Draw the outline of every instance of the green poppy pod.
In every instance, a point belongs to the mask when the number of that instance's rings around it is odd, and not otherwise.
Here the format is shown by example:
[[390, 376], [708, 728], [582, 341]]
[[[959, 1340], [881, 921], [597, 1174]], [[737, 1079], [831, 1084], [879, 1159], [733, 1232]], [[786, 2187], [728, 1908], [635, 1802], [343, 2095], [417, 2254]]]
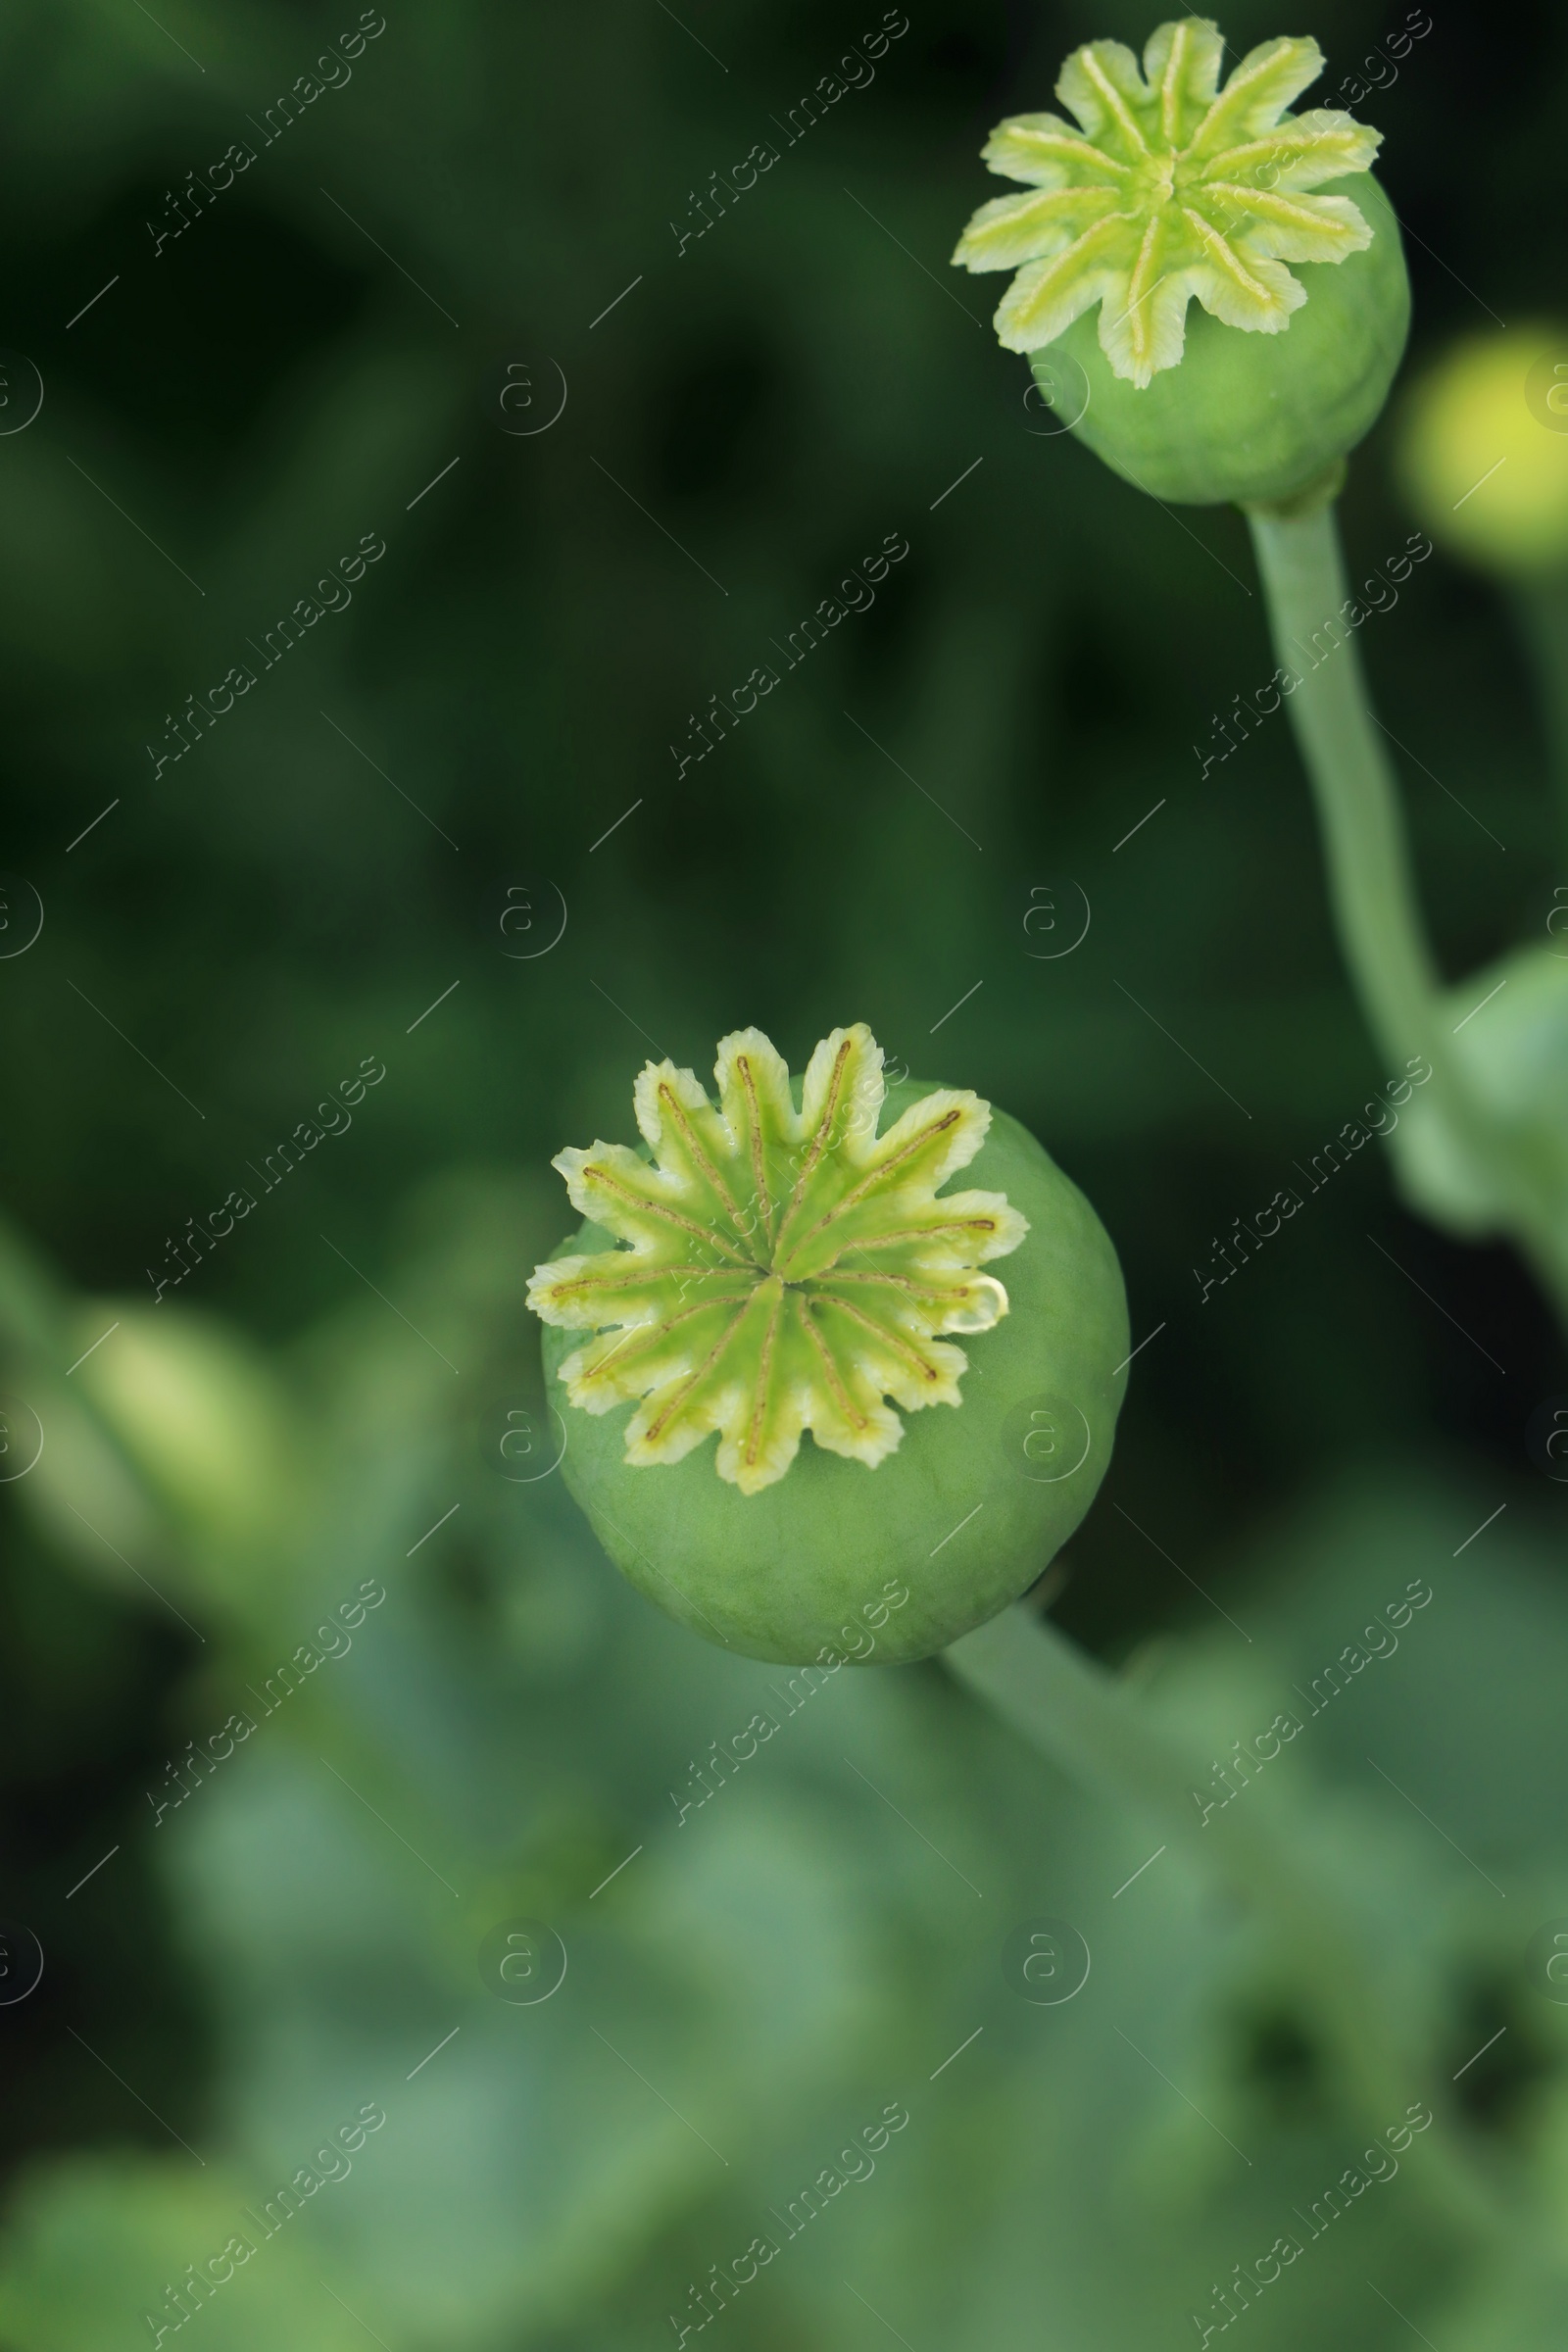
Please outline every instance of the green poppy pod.
[[1004, 345], [1027, 354], [1048, 403], [1114, 470], [1158, 499], [1179, 503], [1286, 504], [1327, 482], [1381, 412], [1404, 348], [1411, 302], [1396, 219], [1369, 171], [1382, 136], [1338, 109], [1287, 112], [1325, 63], [1314, 40], [1287, 38], [1259, 44], [1219, 86], [1224, 41], [1211, 20], [1188, 19], [1158, 26], [1140, 60], [1119, 42], [1093, 42], [1067, 59], [1056, 91], [1074, 119], [1029, 114], [1001, 123], [983, 152], [992, 170], [1031, 189], [982, 206], [968, 225], [953, 259], [972, 270], [1017, 269], [995, 318]]
[[[1005, 1607], [1037, 1579], [1088, 1510], [1108, 1462], [1130, 1343], [1116, 1252], [1092, 1207], [1028, 1131], [970, 1093], [910, 1080], [887, 1086], [876, 1043], [859, 1023], [822, 1041], [800, 1083], [756, 1029], [720, 1041], [715, 1107], [691, 1072], [650, 1063], [636, 1083], [636, 1110], [647, 1152], [600, 1144], [556, 1159], [586, 1221], [566, 1252], [535, 1271], [529, 1300], [545, 1322], [546, 1378], [567, 1431], [563, 1473], [612, 1559], [644, 1593], [695, 1632], [745, 1654], [785, 1663], [897, 1662], [929, 1655]], [[959, 1167], [983, 1189], [943, 1190]]]
[[1396, 220], [1380, 186], [1370, 175], [1355, 183], [1357, 206], [1374, 231], [1371, 246], [1337, 265], [1304, 265], [1298, 274], [1309, 297], [1282, 335], [1239, 335], [1201, 310], [1192, 320], [1181, 365], [1140, 390], [1113, 372], [1087, 318], [1080, 318], [1052, 349], [1030, 356], [1036, 380], [1058, 413], [1067, 399], [1079, 410], [1072, 429], [1115, 473], [1163, 502], [1178, 504], [1286, 505], [1324, 477], [1362, 440], [1383, 410], [1405, 348], [1410, 317], [1410, 293]]

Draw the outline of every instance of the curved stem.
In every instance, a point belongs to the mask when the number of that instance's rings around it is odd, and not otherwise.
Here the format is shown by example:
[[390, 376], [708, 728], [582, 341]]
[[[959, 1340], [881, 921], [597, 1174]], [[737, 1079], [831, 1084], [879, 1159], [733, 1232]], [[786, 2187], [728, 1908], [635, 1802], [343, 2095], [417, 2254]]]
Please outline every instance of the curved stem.
[[1437, 2123], [1429, 2147], [1428, 2182], [1455, 2220], [1493, 2246], [1516, 2237], [1519, 2222], [1476, 2161], [1412, 2032], [1408, 2005], [1388, 1994], [1376, 1956], [1331, 1886], [1292, 1852], [1277, 1820], [1250, 1814], [1245, 1806], [1210, 1827], [1192, 1799], [1203, 1772], [1124, 1687], [1020, 1603], [950, 1645], [944, 1657], [954, 1673], [1076, 1783], [1137, 1807], [1192, 1864], [1219, 1878], [1271, 1922], [1303, 2002], [1343, 2065], [1346, 2090], [1374, 2122], [1402, 2114], [1415, 2083], [1426, 2082]]
[[1280, 664], [1300, 680], [1289, 699], [1293, 723], [1317, 799], [1340, 941], [1381, 1049], [1396, 1063], [1413, 1056], [1433, 1059], [1438, 975], [1424, 931], [1390, 760], [1370, 715], [1359, 651], [1341, 613], [1349, 597], [1332, 502], [1286, 518], [1253, 513], [1249, 517]]
[[1349, 598], [1332, 501], [1296, 514], [1250, 510], [1249, 517], [1280, 664], [1298, 680], [1290, 697], [1292, 721], [1318, 806], [1336, 925], [1346, 959], [1373, 1034], [1394, 1064], [1420, 1057], [1430, 1064], [1445, 1116], [1488, 1178], [1503, 1223], [1519, 1243], [1563, 1319], [1568, 1323], [1568, 1247], [1556, 1202], [1535, 1178], [1532, 1160], [1479, 1100], [1453, 1041], [1417, 897], [1396, 781], [1384, 736], [1372, 715], [1358, 649], [1343, 614]]

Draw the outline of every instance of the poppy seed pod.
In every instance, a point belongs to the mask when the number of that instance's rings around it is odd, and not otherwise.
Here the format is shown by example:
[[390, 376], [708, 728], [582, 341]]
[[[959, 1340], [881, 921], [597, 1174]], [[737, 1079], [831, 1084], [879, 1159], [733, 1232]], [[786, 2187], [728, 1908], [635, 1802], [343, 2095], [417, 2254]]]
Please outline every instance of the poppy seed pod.
[[990, 169], [1032, 189], [980, 208], [953, 259], [972, 270], [1018, 268], [995, 318], [1004, 345], [1027, 353], [1046, 399], [1113, 470], [1163, 501], [1284, 505], [1327, 480], [1381, 412], [1404, 347], [1411, 300], [1396, 219], [1369, 170], [1382, 136], [1339, 110], [1285, 111], [1322, 71], [1324, 56], [1312, 39], [1274, 39], [1252, 50], [1219, 87], [1224, 41], [1212, 21], [1190, 19], [1158, 26], [1140, 61], [1121, 42], [1093, 42], [1067, 59], [1056, 92], [1075, 120], [1033, 114], [1001, 123], [983, 152]]
[[[823, 1040], [798, 1083], [767, 1039], [752, 1028], [720, 1041], [715, 1107], [692, 1072], [650, 1063], [636, 1082], [635, 1108], [647, 1154], [610, 1144], [564, 1152], [555, 1160], [586, 1221], [569, 1251], [535, 1270], [528, 1300], [545, 1323], [546, 1376], [567, 1430], [563, 1471], [610, 1556], [635, 1586], [692, 1630], [748, 1655], [789, 1663], [893, 1662], [929, 1655], [1004, 1607], [1037, 1579], [1087, 1510], [1108, 1460], [1129, 1350], [1125, 1299], [1115, 1251], [1089, 1203], [1024, 1129], [969, 1093], [909, 1080], [888, 1087], [876, 1042], [861, 1023]], [[942, 1190], [960, 1168], [986, 1189]]]
[[[1444, 993], [1441, 1018], [1451, 1033], [1451, 1054], [1492, 1132], [1508, 1138], [1510, 1151], [1559, 1232], [1568, 1226], [1568, 906], [1563, 892], [1548, 920], [1548, 943], [1523, 946]], [[1510, 1198], [1498, 1190], [1495, 1173], [1438, 1100], [1412, 1100], [1390, 1141], [1402, 1190], [1410, 1204], [1449, 1231], [1469, 1239], [1498, 1238], [1510, 1231]]]

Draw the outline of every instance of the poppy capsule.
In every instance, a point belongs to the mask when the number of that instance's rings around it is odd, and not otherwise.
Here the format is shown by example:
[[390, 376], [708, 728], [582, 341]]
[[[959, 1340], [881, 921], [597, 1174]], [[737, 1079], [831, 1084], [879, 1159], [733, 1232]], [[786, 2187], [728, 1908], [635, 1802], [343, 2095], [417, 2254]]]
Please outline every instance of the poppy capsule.
[[909, 1079], [888, 1086], [878, 1045], [859, 1023], [821, 1042], [800, 1082], [756, 1028], [720, 1041], [715, 1105], [691, 1071], [649, 1063], [634, 1089], [644, 1152], [602, 1143], [556, 1158], [585, 1223], [565, 1253], [535, 1270], [528, 1300], [545, 1323], [545, 1370], [568, 1433], [563, 1471], [610, 1556], [639, 1589], [695, 1632], [745, 1654], [789, 1663], [891, 1662], [927, 1656], [1004, 1608], [1039, 1577], [1089, 1507], [1108, 1460], [1129, 1352], [1125, 1298], [1115, 1250], [1090, 1204], [1023, 1127], [967, 1092]]

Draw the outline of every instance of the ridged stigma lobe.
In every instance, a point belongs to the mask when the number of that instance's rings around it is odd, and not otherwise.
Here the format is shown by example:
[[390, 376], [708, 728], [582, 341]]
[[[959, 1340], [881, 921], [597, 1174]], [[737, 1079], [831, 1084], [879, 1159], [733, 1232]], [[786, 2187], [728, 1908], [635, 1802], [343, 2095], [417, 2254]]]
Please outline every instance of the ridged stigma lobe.
[[1067, 58], [1055, 89], [1079, 127], [1048, 113], [1004, 121], [982, 151], [990, 170], [1034, 191], [993, 200], [975, 212], [952, 259], [972, 271], [1017, 269], [994, 320], [1004, 346], [1028, 353], [1049, 344], [1098, 302], [1101, 342], [1115, 373], [1142, 387], [1183, 358], [1187, 307], [1194, 297], [1221, 322], [1252, 332], [1280, 333], [1308, 296], [1286, 263], [1337, 263], [1369, 245], [1373, 233], [1353, 202], [1308, 191], [1371, 168], [1382, 135], [1334, 109], [1293, 116], [1285, 111], [1323, 70], [1317, 42], [1284, 37], [1256, 46], [1219, 88], [1224, 42], [1214, 22], [1192, 18], [1158, 26], [1139, 59], [1119, 41], [1092, 42]]
[[625, 1459], [636, 1468], [675, 1462], [717, 1430], [717, 1474], [750, 1495], [786, 1475], [808, 1429], [822, 1447], [873, 1467], [900, 1445], [903, 1410], [960, 1402], [965, 1353], [940, 1334], [985, 1332], [1008, 1310], [1004, 1285], [978, 1268], [1016, 1248], [1029, 1228], [1003, 1195], [974, 1191], [938, 1197], [939, 1188], [980, 1151], [991, 1109], [972, 1093], [938, 1089], [878, 1136], [886, 1092], [882, 1052], [862, 1023], [820, 1042], [806, 1070], [797, 1113], [785, 1061], [758, 1029], [738, 1031], [719, 1042], [715, 1106], [691, 1071], [650, 1062], [635, 1081], [634, 1111], [652, 1159], [615, 1144], [564, 1150], [555, 1158], [574, 1206], [622, 1246], [538, 1266], [528, 1303], [547, 1323], [596, 1334], [561, 1366], [570, 1403], [595, 1415], [636, 1399], [626, 1431]]

